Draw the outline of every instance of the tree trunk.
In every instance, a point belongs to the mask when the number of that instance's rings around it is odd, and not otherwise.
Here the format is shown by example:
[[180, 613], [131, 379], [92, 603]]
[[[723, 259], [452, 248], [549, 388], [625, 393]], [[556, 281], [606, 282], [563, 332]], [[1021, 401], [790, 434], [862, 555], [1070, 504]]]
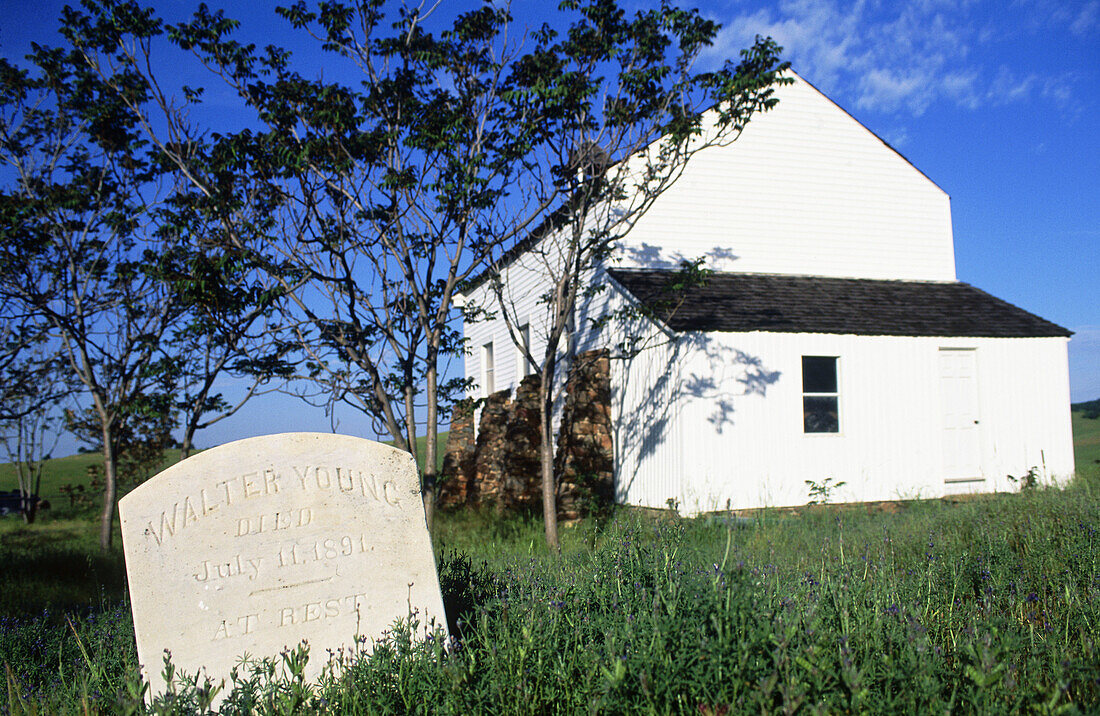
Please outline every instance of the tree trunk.
[[182, 461], [188, 458], [193, 448], [193, 431], [187, 430], [181, 443], [179, 461]]
[[20, 510], [25, 524], [29, 525], [34, 523], [37, 511], [38, 503], [39, 502], [37, 493], [25, 493], [21, 495]]
[[113, 431], [105, 425], [103, 429], [104, 485], [104, 503], [100, 521], [100, 547], [104, 552], [112, 548], [114, 509], [117, 494], [116, 481], [117, 457], [113, 443]]
[[[21, 448], [14, 465], [16, 470], [20, 499], [20, 512], [25, 524], [34, 524], [38, 506], [41, 478], [41, 462], [36, 471], [30, 467], [29, 460], [23, 460], [26, 455]], [[22, 432], [19, 437], [22, 439]]]
[[181, 446], [179, 460], [182, 461], [188, 458], [194, 449], [194, 436], [198, 429], [199, 415], [191, 413], [188, 417], [184, 430]]
[[424, 463], [422, 470], [422, 496], [427, 527], [430, 533], [433, 528], [437, 488], [437, 439], [438, 435], [437, 384], [436, 370], [434, 366], [429, 366], [426, 372], [426, 396], [427, 400], [426, 451]]
[[552, 419], [553, 415], [552, 386], [554, 380], [555, 358], [551, 357], [546, 363], [542, 376], [539, 393], [540, 401], [540, 422], [541, 434], [540, 457], [545, 536], [548, 548], [552, 553], [560, 552], [558, 533], [557, 516], [556, 486], [554, 466], [553, 433]]
[[406, 386], [404, 390], [406, 440], [408, 444], [407, 450], [413, 457], [419, 471], [423, 470], [417, 451], [415, 429], [416, 429], [415, 412], [415, 396], [412, 384], [413, 378], [411, 374], [405, 373]]

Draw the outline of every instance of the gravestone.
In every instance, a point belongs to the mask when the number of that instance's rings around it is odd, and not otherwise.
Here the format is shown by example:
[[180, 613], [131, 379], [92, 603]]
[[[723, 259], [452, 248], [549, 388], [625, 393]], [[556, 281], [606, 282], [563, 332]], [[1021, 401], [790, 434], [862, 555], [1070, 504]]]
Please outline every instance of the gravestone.
[[245, 654], [254, 657], [272, 656], [305, 640], [311, 645], [307, 678], [318, 677], [329, 650], [365, 648], [413, 609], [421, 624], [447, 625], [414, 462], [410, 454], [370, 440], [332, 434], [289, 433], [241, 440], [202, 452], [161, 472], [120, 500], [119, 511], [139, 660], [155, 694], [166, 688], [160, 673], [167, 648], [177, 669], [192, 674], [203, 672], [217, 684]]

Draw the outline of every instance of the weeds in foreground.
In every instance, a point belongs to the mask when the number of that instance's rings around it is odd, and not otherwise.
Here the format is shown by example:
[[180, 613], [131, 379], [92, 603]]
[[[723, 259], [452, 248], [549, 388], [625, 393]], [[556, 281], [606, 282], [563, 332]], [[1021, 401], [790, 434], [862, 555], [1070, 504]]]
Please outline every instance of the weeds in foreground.
[[[501, 526], [489, 562], [449, 550], [440, 559], [440, 579], [451, 621], [450, 637], [412, 638], [422, 627], [414, 623], [397, 624], [369, 655], [332, 655], [324, 676], [313, 685], [300, 678], [305, 659], [326, 657], [300, 647], [268, 660], [242, 664], [221, 690], [172, 672], [176, 686], [145, 707], [136, 675], [131, 626], [124, 606], [76, 616], [71, 626], [51, 620], [6, 620], [0, 629], [0, 652], [8, 664], [6, 712], [106, 712], [203, 713], [218, 698], [223, 713], [688, 713], [692, 714], [886, 712], [1086, 712], [1100, 709], [1100, 658], [1095, 637], [1100, 611], [1100, 490], [1080, 483], [1064, 491], [1039, 489], [956, 505], [916, 504], [897, 515], [871, 514], [860, 508], [814, 509], [799, 517], [753, 521], [661, 520], [622, 515], [586, 550], [587, 538], [558, 560], [517, 551], [506, 559], [501, 544], [522, 545], [525, 526]], [[451, 536], [476, 545], [477, 534]]]

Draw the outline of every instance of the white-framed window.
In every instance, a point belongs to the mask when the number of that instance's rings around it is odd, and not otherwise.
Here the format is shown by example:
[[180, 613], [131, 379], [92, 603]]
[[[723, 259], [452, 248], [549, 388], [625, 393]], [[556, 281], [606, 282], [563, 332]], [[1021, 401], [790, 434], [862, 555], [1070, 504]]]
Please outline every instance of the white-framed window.
[[805, 433], [840, 433], [838, 365], [839, 359], [835, 356], [802, 356], [803, 425]]
[[526, 355], [530, 348], [530, 327], [529, 323], [523, 323], [517, 331], [522, 347], [517, 347], [516, 351], [517, 371], [518, 376], [517, 383], [532, 373], [532, 367]]
[[487, 397], [495, 391], [495, 373], [494, 350], [493, 342], [489, 341], [482, 346], [481, 358], [482, 376], [482, 383], [483, 397]]

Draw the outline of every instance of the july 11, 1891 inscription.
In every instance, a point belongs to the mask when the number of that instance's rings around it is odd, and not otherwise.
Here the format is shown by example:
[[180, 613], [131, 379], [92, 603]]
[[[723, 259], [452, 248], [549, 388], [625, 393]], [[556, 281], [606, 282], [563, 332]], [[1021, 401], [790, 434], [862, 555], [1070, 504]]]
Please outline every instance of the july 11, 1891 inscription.
[[329, 649], [355, 649], [357, 637], [366, 637], [365, 646], [414, 608], [422, 624], [447, 626], [414, 463], [410, 454], [364, 438], [318, 433], [289, 433], [241, 440], [205, 451], [171, 467], [135, 489], [118, 503], [139, 660], [155, 694], [166, 687], [160, 675], [164, 649], [169, 649], [176, 667], [190, 674], [204, 672], [216, 682], [226, 677], [242, 655], [271, 656], [306, 639], [311, 647], [309, 678], [318, 676]]

